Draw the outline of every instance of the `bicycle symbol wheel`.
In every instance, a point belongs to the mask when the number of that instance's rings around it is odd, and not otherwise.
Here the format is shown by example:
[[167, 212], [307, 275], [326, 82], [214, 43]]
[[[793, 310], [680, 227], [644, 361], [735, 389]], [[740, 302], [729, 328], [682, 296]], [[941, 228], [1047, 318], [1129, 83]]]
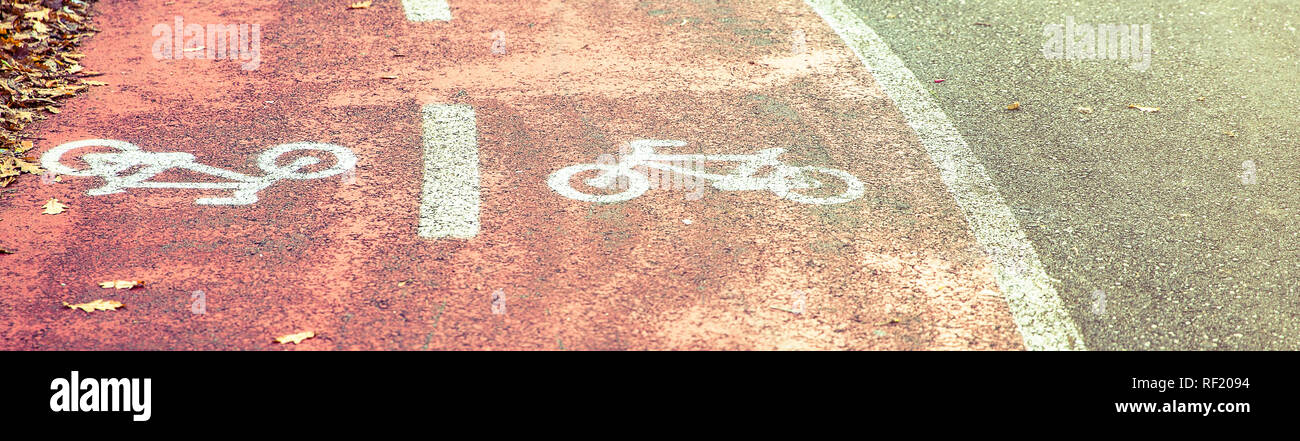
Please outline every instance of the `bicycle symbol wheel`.
[[[268, 176], [291, 179], [317, 179], [336, 175], [344, 173], [355, 168], [357, 160], [354, 154], [347, 148], [332, 144], [304, 142], [296, 142], [277, 145], [265, 151], [259, 156], [258, 163], [259, 167], [266, 171]], [[278, 159], [285, 154], [304, 150], [322, 151], [332, 154], [336, 159], [335, 164], [327, 169], [306, 173], [298, 172], [303, 168], [319, 163], [320, 159], [313, 157], [305, 157], [299, 158], [285, 167], [277, 165]]]
[[[839, 204], [855, 200], [863, 196], [865, 192], [865, 186], [855, 177], [845, 171], [829, 168], [809, 166], [807, 167], [783, 167], [775, 173], [771, 182], [771, 191], [777, 195], [793, 201], [806, 204], [823, 205]], [[811, 176], [818, 174], [829, 175], [844, 183], [845, 190], [837, 195], [823, 197], [807, 195], [797, 191], [822, 187], [824, 183]]]
[[[547, 180], [548, 185], [555, 191], [561, 195], [573, 199], [588, 202], [609, 203], [626, 201], [644, 194], [650, 187], [648, 179], [643, 175], [613, 164], [576, 164], [556, 171]], [[620, 181], [628, 183], [627, 187], [618, 193], [608, 194], [591, 194], [580, 191], [574, 188], [571, 183], [574, 176], [591, 170], [598, 170], [604, 172], [599, 177], [611, 183], [610, 187], [616, 187]], [[583, 180], [589, 185], [593, 185], [595, 178]], [[626, 178], [625, 182], [617, 178]]]
[[96, 176], [92, 168], [79, 169], [62, 163], [62, 156], [70, 151], [81, 148], [101, 146], [115, 149], [124, 152], [140, 151], [140, 147], [125, 141], [106, 139], [88, 139], [65, 143], [55, 147], [42, 155], [41, 163], [44, 168], [56, 174], [75, 176]]

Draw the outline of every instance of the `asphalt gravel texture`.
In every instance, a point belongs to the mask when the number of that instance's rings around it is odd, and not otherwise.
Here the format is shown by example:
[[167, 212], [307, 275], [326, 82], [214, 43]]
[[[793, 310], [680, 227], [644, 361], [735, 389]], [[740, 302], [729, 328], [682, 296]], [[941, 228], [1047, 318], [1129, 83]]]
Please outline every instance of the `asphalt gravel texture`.
[[[1228, 2], [1158, 1], [847, 1], [925, 83], [983, 163], [1034, 244], [1091, 350], [1300, 350], [1299, 296], [1296, 210], [1300, 203], [1300, 136], [1296, 131], [1297, 69], [1300, 65], [1300, 3], [1281, 1]], [[1050, 59], [1044, 53], [1048, 25], [1065, 24], [1068, 16], [1078, 23], [1151, 25], [1151, 66], [1143, 71], [1130, 66], [1132, 60]], [[1156, 113], [1128, 106], [1159, 107]], [[1018, 111], [1005, 107], [1019, 101]]]

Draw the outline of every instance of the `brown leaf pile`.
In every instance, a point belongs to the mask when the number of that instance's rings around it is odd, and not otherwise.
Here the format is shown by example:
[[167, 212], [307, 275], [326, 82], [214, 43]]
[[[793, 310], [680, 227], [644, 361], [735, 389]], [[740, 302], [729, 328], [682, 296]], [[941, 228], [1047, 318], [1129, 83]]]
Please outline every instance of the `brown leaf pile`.
[[22, 139], [22, 131], [26, 125], [42, 118], [48, 113], [58, 113], [58, 99], [72, 96], [87, 88], [80, 78], [99, 75], [82, 67], [79, 62], [83, 55], [76, 51], [79, 42], [96, 32], [89, 19], [91, 0], [2, 0], [0, 4], [0, 187], [8, 186], [21, 173], [38, 174], [44, 172], [34, 164], [35, 159], [23, 155], [34, 146], [31, 141]]

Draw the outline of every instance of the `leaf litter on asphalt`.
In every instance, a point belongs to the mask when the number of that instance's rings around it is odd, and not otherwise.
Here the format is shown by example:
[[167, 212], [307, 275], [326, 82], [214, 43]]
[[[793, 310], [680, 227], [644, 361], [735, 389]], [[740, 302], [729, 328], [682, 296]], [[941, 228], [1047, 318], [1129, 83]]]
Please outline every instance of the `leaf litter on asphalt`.
[[85, 70], [78, 61], [84, 56], [76, 52], [81, 40], [99, 31], [88, 23], [87, 16], [94, 1], [56, 2], [45, 0], [6, 0], [0, 3], [0, 188], [13, 183], [22, 173], [39, 174], [43, 171], [33, 164], [24, 164], [23, 154], [33, 148], [32, 142], [24, 139], [22, 132], [27, 125], [44, 118], [46, 114], [57, 114], [58, 99], [70, 97], [85, 90], [88, 86], [80, 84], [81, 78], [93, 73]]
[[43, 210], [42, 213], [49, 215], [56, 215], [64, 212], [68, 205], [66, 205], [57, 200], [57, 198], [51, 198], [42, 206]]
[[90, 302], [74, 304], [70, 304], [67, 302], [62, 302], [63, 306], [73, 309], [80, 309], [89, 313], [96, 311], [110, 311], [115, 310], [123, 306], [123, 303], [113, 300], [98, 299]]
[[311, 331], [307, 331], [274, 338], [276, 342], [282, 344], [298, 344], [304, 340], [315, 337], [315, 333]]
[[109, 281], [99, 282], [99, 286], [102, 288], [115, 289], [130, 289], [138, 287], [143, 287], [146, 282], [143, 281], [115, 280], [113, 281]]

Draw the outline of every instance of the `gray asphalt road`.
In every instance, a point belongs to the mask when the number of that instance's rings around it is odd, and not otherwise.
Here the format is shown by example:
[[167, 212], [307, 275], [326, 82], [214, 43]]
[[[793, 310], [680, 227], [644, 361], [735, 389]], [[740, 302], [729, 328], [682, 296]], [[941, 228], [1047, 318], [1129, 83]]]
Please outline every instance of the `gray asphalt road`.
[[[1300, 147], [1296, 111], [1300, 73], [1300, 3], [1289, 1], [1113, 1], [1095, 2], [1000, 0], [979, 1], [853, 0], [847, 1], [927, 85], [984, 164], [1032, 240], [1092, 350], [1300, 349], [1300, 221]], [[1048, 56], [1053, 25], [1065, 26], [1072, 19], [1075, 31], [1104, 24], [1150, 25], [1150, 64], [1143, 70], [1142, 59], [1097, 59], [1084, 52]], [[1013, 101], [1022, 104], [1018, 111], [1004, 109]], [[1160, 108], [1156, 113], [1128, 107]]]

